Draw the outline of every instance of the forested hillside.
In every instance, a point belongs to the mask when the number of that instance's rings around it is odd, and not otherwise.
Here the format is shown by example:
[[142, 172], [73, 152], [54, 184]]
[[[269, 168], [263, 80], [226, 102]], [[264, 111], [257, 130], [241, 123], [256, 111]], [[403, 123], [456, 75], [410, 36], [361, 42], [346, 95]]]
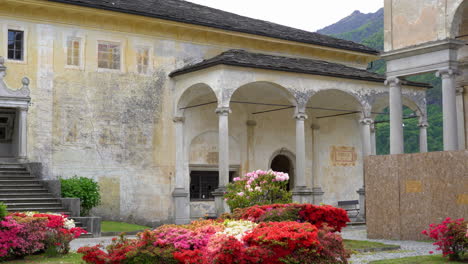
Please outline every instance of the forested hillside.
[[[326, 27], [316, 32], [348, 40], [355, 41], [379, 50], [383, 50], [384, 37], [383, 36], [383, 8], [374, 13], [364, 14], [356, 10], [349, 16], [332, 25]], [[428, 145], [430, 151], [438, 151], [443, 149], [442, 130], [441, 85], [441, 81], [432, 74], [426, 74], [418, 76], [412, 77], [411, 80], [433, 84], [434, 88], [428, 90], [427, 96], [428, 108], [428, 120], [429, 124], [428, 133]], [[419, 130], [417, 117], [404, 119], [405, 153], [411, 153], [419, 152]], [[377, 137], [377, 154], [389, 154], [389, 130], [388, 115], [380, 115], [376, 117]], [[386, 67], [384, 60], [379, 60], [369, 64], [370, 70], [385, 75]], [[404, 113], [404, 117], [411, 117], [414, 113], [409, 109], [405, 108]]]

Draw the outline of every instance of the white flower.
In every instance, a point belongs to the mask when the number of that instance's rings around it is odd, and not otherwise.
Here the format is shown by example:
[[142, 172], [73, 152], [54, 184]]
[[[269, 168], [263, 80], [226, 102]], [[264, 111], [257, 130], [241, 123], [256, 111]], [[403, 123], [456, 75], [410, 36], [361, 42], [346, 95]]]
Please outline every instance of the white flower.
[[237, 240], [241, 241], [243, 237], [247, 234], [254, 228], [258, 225], [254, 222], [242, 220], [235, 221], [225, 220], [224, 224], [226, 228], [222, 232], [218, 232], [218, 234], [222, 234], [235, 237]]
[[65, 229], [68, 229], [75, 228], [75, 223], [73, 219], [64, 218], [64, 225], [63, 225]]

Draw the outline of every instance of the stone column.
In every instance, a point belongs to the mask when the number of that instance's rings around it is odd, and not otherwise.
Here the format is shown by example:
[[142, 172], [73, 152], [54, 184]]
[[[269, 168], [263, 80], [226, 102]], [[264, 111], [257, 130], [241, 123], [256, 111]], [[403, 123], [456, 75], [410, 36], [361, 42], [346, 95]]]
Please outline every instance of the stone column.
[[229, 212], [229, 209], [226, 204], [223, 197], [227, 185], [229, 181], [229, 127], [228, 125], [230, 109], [229, 107], [220, 107], [215, 110], [219, 117], [218, 140], [218, 144], [219, 158], [218, 162], [219, 170], [219, 185], [217, 189], [213, 192], [215, 199], [216, 212], [218, 216], [225, 212]]
[[247, 161], [246, 168], [244, 168], [244, 171], [247, 172], [253, 170], [255, 153], [255, 142], [254, 138], [255, 134], [255, 127], [257, 123], [255, 120], [247, 120], [246, 125], [247, 123]]
[[370, 130], [371, 128], [371, 155], [377, 155], [376, 146], [376, 126], [374, 122], [371, 125]]
[[463, 96], [464, 92], [464, 88], [465, 87], [461, 86], [456, 89], [456, 101], [458, 132], [458, 139], [459, 149], [466, 149], [465, 133], [466, 133], [465, 129], [465, 125], [464, 104], [464, 98]]
[[419, 138], [420, 152], [423, 153], [428, 152], [427, 133], [428, 121], [427, 123], [426, 118], [422, 117], [421, 117], [418, 125], [420, 129]]
[[319, 205], [323, 202], [323, 198], [324, 192], [322, 188], [321, 176], [319, 172], [320, 160], [320, 151], [319, 140], [320, 126], [314, 124], [311, 126], [312, 130], [312, 145], [313, 151], [312, 174], [312, 179], [313, 185], [312, 192], [313, 204]]
[[18, 109], [19, 114], [18, 125], [18, 152], [17, 156], [19, 161], [23, 162], [27, 161], [27, 114], [28, 108], [26, 107], [22, 107]]
[[176, 142], [175, 157], [175, 188], [172, 194], [174, 198], [175, 210], [175, 224], [186, 224], [190, 222], [190, 207], [189, 194], [186, 182], [185, 163], [185, 156], [184, 152], [185, 148], [184, 135], [184, 117], [175, 117], [173, 120], [175, 128], [175, 138]]
[[371, 126], [373, 125], [374, 121], [370, 118], [363, 118], [360, 120], [361, 128], [361, 133], [363, 152], [363, 158], [372, 154], [372, 145]]
[[456, 72], [452, 69], [444, 69], [440, 70], [436, 73], [437, 77], [442, 77], [442, 92], [443, 114], [443, 134], [444, 150], [448, 151], [451, 150], [456, 150], [459, 148], [458, 143], [458, 129], [457, 120], [456, 97], [456, 93], [455, 80]]
[[296, 121], [296, 171], [295, 175], [296, 177], [294, 180], [295, 186], [293, 190], [293, 201], [300, 203], [312, 203], [312, 191], [306, 186], [305, 171], [305, 164], [306, 160], [305, 153], [305, 128], [304, 123], [308, 116], [303, 112], [299, 112], [295, 115]]
[[386, 85], [389, 85], [389, 96], [390, 118], [390, 154], [400, 154], [404, 153], [403, 123], [403, 109], [401, 87], [401, 83], [399, 79], [394, 77], [389, 77], [385, 82]]

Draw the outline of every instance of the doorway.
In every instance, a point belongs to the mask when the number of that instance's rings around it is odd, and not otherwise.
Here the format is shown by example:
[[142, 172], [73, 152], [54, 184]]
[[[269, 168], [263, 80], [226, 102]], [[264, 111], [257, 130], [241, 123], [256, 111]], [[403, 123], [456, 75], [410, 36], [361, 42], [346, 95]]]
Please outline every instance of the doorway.
[[270, 168], [274, 171], [282, 172], [284, 173], [288, 173], [289, 177], [289, 180], [287, 186], [287, 190], [290, 191], [293, 187], [294, 170], [294, 166], [292, 161], [288, 156], [281, 154], [279, 154], [275, 156], [271, 162]]
[[16, 126], [16, 109], [4, 108], [0, 108], [0, 158], [12, 158], [16, 156], [17, 152], [17, 142], [16, 137], [17, 131]]

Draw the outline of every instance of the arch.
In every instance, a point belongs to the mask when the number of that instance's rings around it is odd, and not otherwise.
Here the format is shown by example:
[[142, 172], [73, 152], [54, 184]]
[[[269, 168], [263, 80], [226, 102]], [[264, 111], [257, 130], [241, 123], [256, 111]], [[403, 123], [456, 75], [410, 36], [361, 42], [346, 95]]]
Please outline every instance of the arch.
[[465, 27], [463, 23], [464, 20], [468, 20], [468, 0], [461, 0], [461, 2], [457, 4], [454, 5], [457, 6], [456, 11], [454, 12], [452, 20], [450, 26], [450, 38], [455, 38], [460, 35], [461, 31], [463, 35], [468, 34], [468, 23]]
[[[373, 97], [372, 102], [372, 112], [381, 112], [386, 108], [389, 106], [389, 94], [387, 93], [382, 93], [384, 94], [379, 94]], [[408, 96], [404, 94], [402, 95], [403, 105], [405, 106], [411, 109], [411, 110], [419, 115], [425, 115], [425, 107]]]
[[174, 111], [174, 116], [183, 116], [184, 109], [183, 108], [191, 105], [197, 103], [206, 103], [214, 101], [219, 102], [218, 98], [215, 92], [212, 87], [205, 83], [198, 83], [192, 85], [184, 90], [175, 98]]
[[[204, 165], [218, 165], [218, 131], [213, 131], [209, 130], [211, 131], [206, 131], [199, 134], [190, 139], [189, 143], [190, 142], [188, 154], [189, 164]], [[230, 165], [241, 165], [241, 154], [240, 145], [237, 139], [236, 140], [233, 136], [229, 136]]]
[[347, 90], [340, 89], [334, 88], [328, 89], [322, 89], [313, 94], [307, 103], [307, 107], [313, 115], [322, 113], [331, 115], [334, 113], [338, 114], [343, 113], [347, 111], [349, 112], [356, 111], [363, 112], [365, 108], [365, 100], [358, 95]]
[[[289, 89], [279, 84], [273, 82], [267, 81], [256, 81], [244, 84], [229, 92], [227, 100], [229, 102], [237, 100], [235, 99], [240, 99], [264, 103], [268, 103], [268, 99], [271, 98], [275, 99], [282, 98], [287, 100], [289, 104], [293, 105], [297, 105], [297, 101], [292, 91]], [[246, 93], [251, 94], [250, 91], [255, 90], [260, 94], [256, 96], [261, 97], [262, 101], [258, 101], [251, 97], [245, 98], [247, 96]], [[249, 92], [243, 92], [247, 90], [247, 88]], [[274, 96], [279, 94], [279, 97]], [[274, 93], [271, 92], [274, 91]]]
[[[296, 159], [295, 154], [292, 153], [292, 152], [285, 148], [281, 148], [273, 153], [271, 156], [268, 164], [270, 165], [267, 167], [273, 170], [275, 169], [273, 167], [275, 159], [279, 157], [282, 157], [286, 158], [289, 163], [290, 167], [289, 169], [290, 171], [288, 173], [290, 178], [289, 181], [289, 185], [288, 183], [289, 190], [292, 190], [294, 186], [296, 163], [295, 164]], [[283, 171], [281, 172], [285, 172], [287, 171]]]

